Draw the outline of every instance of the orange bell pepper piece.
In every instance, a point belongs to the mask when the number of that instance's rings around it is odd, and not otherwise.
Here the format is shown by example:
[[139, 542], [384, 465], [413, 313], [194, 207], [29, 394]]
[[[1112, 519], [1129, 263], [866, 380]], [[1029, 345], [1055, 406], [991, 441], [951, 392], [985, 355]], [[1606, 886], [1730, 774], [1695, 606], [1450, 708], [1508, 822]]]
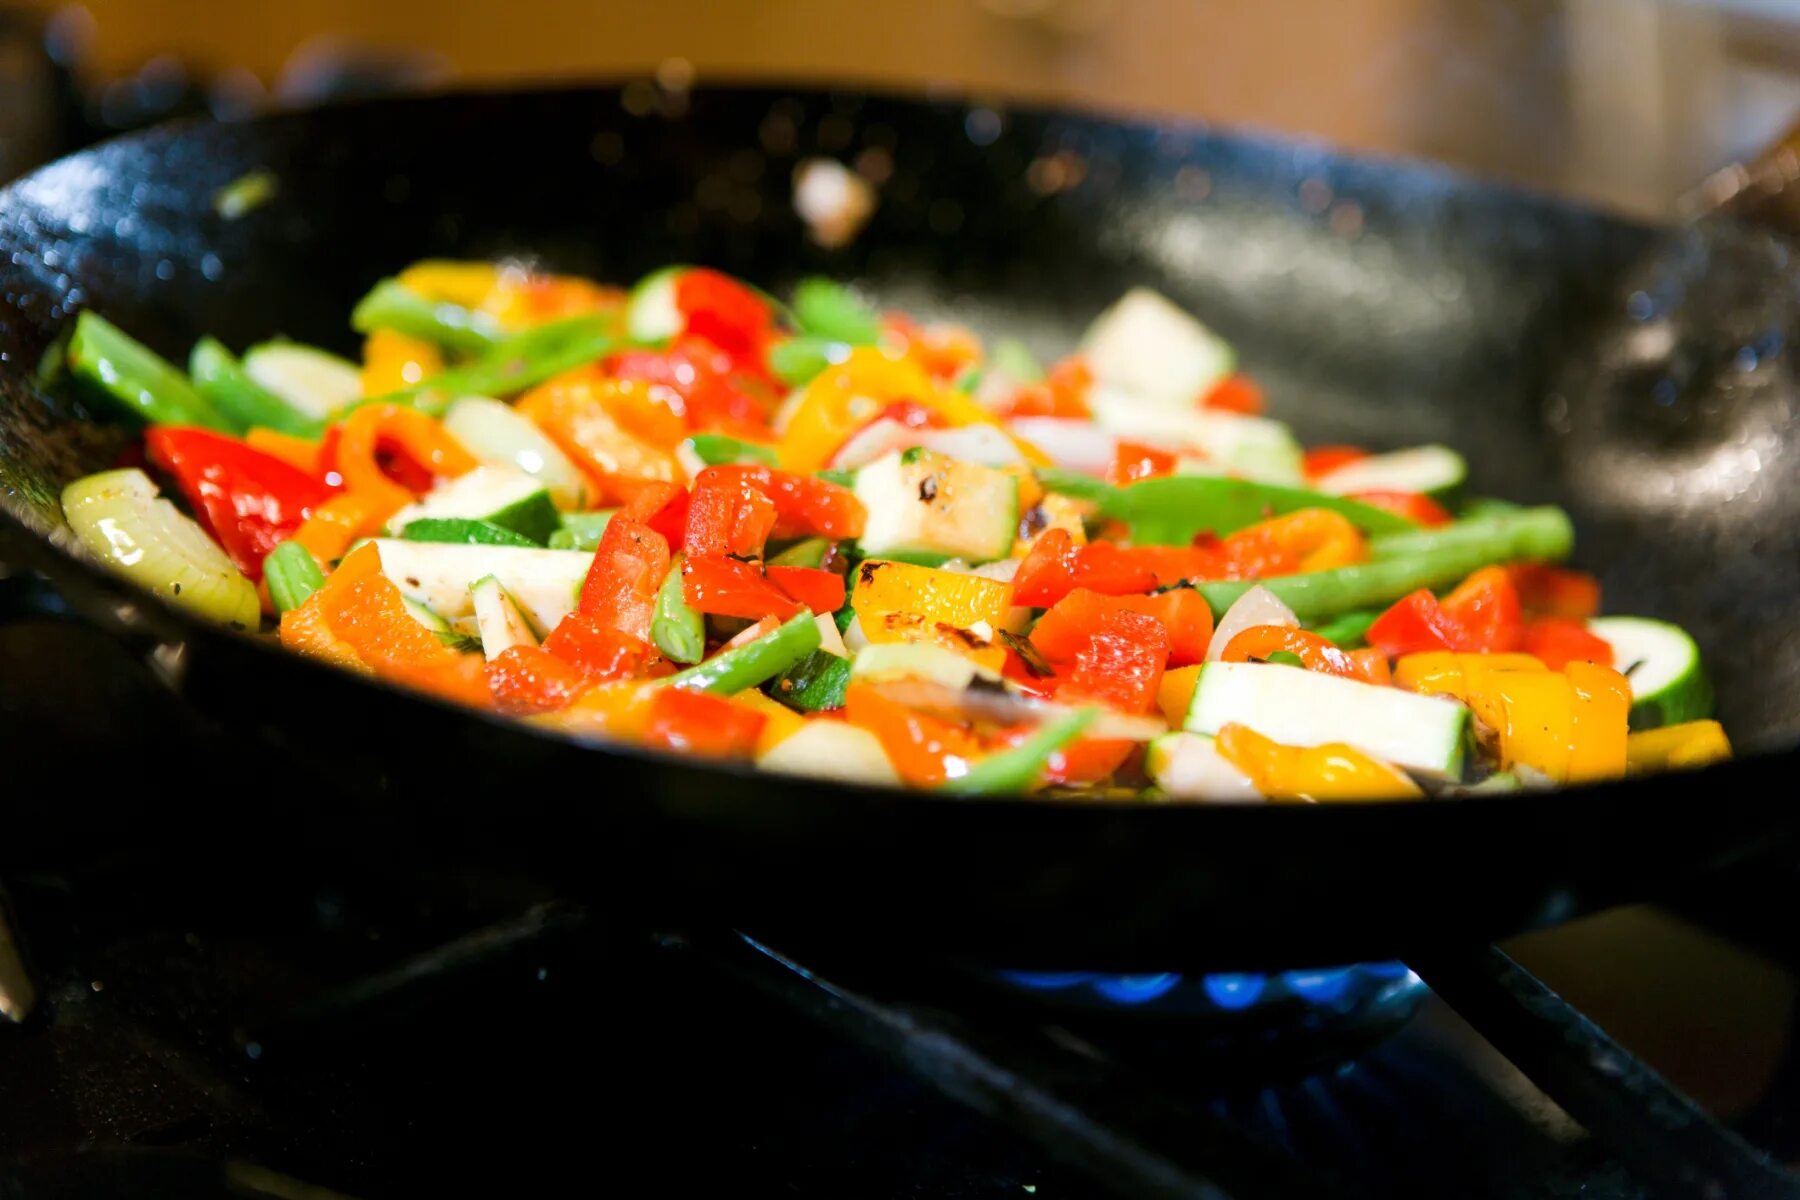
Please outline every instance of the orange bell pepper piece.
[[265, 427], [254, 427], [246, 433], [244, 440], [250, 447], [283, 461], [310, 475], [323, 476], [323, 466], [321, 459], [322, 443], [295, 436]]
[[282, 644], [342, 663], [347, 652], [378, 676], [471, 705], [486, 706], [491, 698], [480, 655], [453, 652], [410, 614], [398, 589], [381, 574], [377, 548], [367, 545], [349, 557], [303, 605], [282, 617]]
[[[1276, 652], [1285, 652], [1300, 658], [1306, 669], [1366, 682], [1378, 682], [1368, 677], [1368, 670], [1363, 663], [1318, 634], [1286, 626], [1264, 625], [1245, 628], [1233, 637], [1223, 650], [1222, 661], [1241, 662], [1267, 659]], [[1381, 656], [1383, 674], [1386, 674], [1386, 658]]]
[[[606, 379], [589, 370], [554, 378], [525, 394], [514, 409], [538, 425], [566, 454], [601, 484], [600, 493], [612, 504], [629, 502], [643, 481], [684, 481], [685, 474], [670, 450], [632, 430], [627, 420], [640, 431], [649, 429], [655, 388], [633, 385], [628, 394], [619, 382]], [[672, 425], [657, 436], [674, 435], [674, 442], [684, 436], [680, 415], [665, 409]]]
[[969, 765], [981, 755], [980, 745], [973, 733], [951, 722], [913, 711], [881, 694], [873, 685], [853, 682], [846, 691], [845, 715], [850, 722], [876, 735], [901, 778], [914, 786], [936, 786], [947, 779], [967, 773]]
[[415, 499], [413, 493], [386, 475], [376, 454], [384, 445], [397, 447], [433, 476], [458, 476], [474, 468], [478, 462], [430, 416], [406, 405], [370, 404], [354, 409], [342, 424], [336, 450], [336, 466], [348, 491], [363, 494], [374, 508], [390, 505], [382, 518]]
[[1366, 557], [1366, 544], [1360, 532], [1344, 515], [1330, 510], [1315, 508], [1299, 510], [1245, 527], [1227, 536], [1219, 546], [1234, 578], [1258, 578], [1326, 570], [1358, 563]]
[[341, 557], [357, 538], [371, 535], [379, 529], [394, 509], [385, 509], [368, 497], [354, 493], [343, 493], [321, 504], [291, 537], [305, 546], [322, 565], [327, 567]]

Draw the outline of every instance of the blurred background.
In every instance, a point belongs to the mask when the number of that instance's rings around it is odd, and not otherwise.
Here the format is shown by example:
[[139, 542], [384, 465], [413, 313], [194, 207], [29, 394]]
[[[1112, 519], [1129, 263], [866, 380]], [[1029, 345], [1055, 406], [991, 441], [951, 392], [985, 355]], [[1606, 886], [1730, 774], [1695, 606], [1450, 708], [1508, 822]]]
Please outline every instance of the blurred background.
[[269, 106], [401, 88], [638, 73], [679, 85], [688, 79], [776, 77], [937, 86], [1254, 126], [1376, 152], [1428, 157], [1649, 217], [1666, 214], [1687, 187], [1774, 136], [1800, 108], [1800, 0], [1299, 0], [1278, 4], [1196, 0], [927, 0], [857, 5], [834, 0], [513, 0], [500, 4], [431, 0], [287, 0], [275, 5], [193, 0], [0, 0], [0, 175], [90, 138], [187, 111], [236, 116]]

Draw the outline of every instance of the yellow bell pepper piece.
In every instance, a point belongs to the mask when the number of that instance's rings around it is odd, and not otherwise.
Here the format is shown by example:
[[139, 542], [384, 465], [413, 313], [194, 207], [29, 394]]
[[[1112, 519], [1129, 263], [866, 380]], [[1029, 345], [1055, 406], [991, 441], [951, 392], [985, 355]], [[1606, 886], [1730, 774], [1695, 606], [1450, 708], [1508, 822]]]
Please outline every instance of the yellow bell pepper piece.
[[991, 631], [984, 633], [944, 622], [930, 620], [916, 612], [902, 611], [858, 613], [858, 622], [866, 638], [873, 644], [924, 642], [940, 646], [970, 660], [990, 673], [1000, 674], [1005, 664], [1005, 648]]
[[650, 706], [661, 683], [653, 680], [629, 680], [601, 684], [588, 688], [562, 709], [525, 718], [529, 721], [580, 736], [594, 736], [618, 740], [634, 740], [641, 737], [647, 725]]
[[1333, 743], [1312, 747], [1293, 747], [1279, 744], [1243, 725], [1226, 724], [1216, 737], [1218, 751], [1248, 776], [1259, 791], [1272, 800], [1290, 799], [1315, 801], [1400, 799], [1421, 796], [1421, 790], [1403, 772], [1346, 744]]
[[1422, 694], [1446, 694], [1461, 699], [1469, 684], [1469, 672], [1514, 671], [1546, 671], [1544, 664], [1533, 656], [1521, 653], [1501, 654], [1471, 654], [1439, 651], [1411, 654], [1399, 658], [1394, 665], [1393, 676], [1396, 685]]
[[583, 314], [611, 312], [622, 307], [626, 295], [617, 288], [606, 287], [578, 277], [532, 274], [514, 270], [502, 272], [492, 289], [477, 307], [491, 314], [506, 328], [519, 328]]
[[1013, 585], [978, 576], [889, 560], [866, 560], [859, 566], [850, 602], [859, 616], [885, 612], [903, 611], [917, 614], [923, 619], [979, 632], [982, 622], [990, 627], [988, 636], [1005, 625], [1012, 602]]
[[1158, 689], [1158, 707], [1172, 729], [1181, 729], [1203, 666], [1197, 664], [1165, 671]]
[[828, 367], [806, 385], [800, 401], [788, 419], [778, 449], [783, 469], [807, 472], [823, 468], [846, 439], [878, 415], [889, 404], [904, 399], [919, 399], [936, 388], [918, 364], [890, 357], [871, 347], [853, 349], [843, 362]]
[[1575, 696], [1572, 717], [1568, 781], [1577, 784], [1619, 778], [1626, 774], [1628, 763], [1628, 720], [1632, 701], [1629, 681], [1618, 671], [1586, 661], [1572, 661], [1563, 670]]
[[758, 759], [804, 727], [807, 722], [804, 717], [755, 689], [748, 689], [728, 698], [734, 703], [763, 714], [766, 719], [758, 738], [754, 753]]
[[[842, 361], [827, 368], [807, 384], [796, 407], [787, 417], [778, 451], [783, 469], [806, 472], [822, 469], [846, 440], [891, 404], [908, 399], [939, 414], [951, 425], [998, 424], [992, 413], [967, 396], [936, 383], [914, 360], [893, 356], [875, 347], [858, 347]], [[1018, 438], [1010, 439], [1032, 465], [1049, 465], [1048, 456]]]
[[1629, 734], [1626, 747], [1627, 771], [1632, 774], [1662, 770], [1689, 770], [1732, 759], [1732, 750], [1722, 726], [1716, 720], [1700, 720]]
[[1618, 777], [1625, 771], [1627, 722], [1630, 706], [1629, 683], [1618, 672], [1586, 662], [1570, 663], [1561, 674], [1549, 671], [1539, 659], [1523, 654], [1462, 654], [1435, 652], [1402, 657], [1394, 667], [1395, 685], [1420, 693], [1448, 695], [1467, 704], [1476, 716], [1498, 734], [1502, 769], [1521, 763], [1540, 771], [1558, 783], [1579, 783]]
[[433, 344], [390, 330], [375, 330], [365, 340], [360, 379], [363, 396], [382, 396], [416, 384], [442, 371], [444, 364], [440, 351]]
[[451, 303], [470, 308], [481, 306], [500, 282], [504, 269], [490, 262], [446, 260], [423, 260], [402, 271], [396, 279], [411, 291], [430, 300]]
[[872, 643], [929, 641], [946, 647], [997, 673], [1004, 665], [1005, 651], [996, 634], [1007, 627], [1013, 611], [1011, 584], [967, 574], [887, 560], [866, 560], [858, 569], [850, 600], [863, 632]]

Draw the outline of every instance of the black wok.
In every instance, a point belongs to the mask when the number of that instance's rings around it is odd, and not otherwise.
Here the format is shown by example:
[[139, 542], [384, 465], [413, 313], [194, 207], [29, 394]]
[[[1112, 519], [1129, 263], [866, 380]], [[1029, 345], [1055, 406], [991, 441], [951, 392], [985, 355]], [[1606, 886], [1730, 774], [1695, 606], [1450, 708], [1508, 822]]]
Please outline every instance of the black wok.
[[[940, 952], [1022, 967], [1145, 968], [1334, 962], [1492, 937], [1650, 889], [1768, 843], [1786, 828], [1800, 724], [1800, 446], [1792, 420], [1795, 281], [1783, 241], [1720, 221], [1679, 231], [1646, 228], [1419, 165], [1355, 160], [1307, 146], [1165, 125], [837, 92], [706, 88], [673, 98], [635, 87], [403, 100], [226, 125], [188, 124], [124, 139], [49, 166], [0, 193], [0, 526], [6, 553], [43, 570], [80, 613], [159, 655], [182, 698], [233, 743], [266, 758], [257, 787], [204, 753], [144, 778], [141, 789], [48, 799], [17, 796], [5, 860], [32, 854], [31, 836], [96, 834], [155, 807], [151, 835], [271, 854], [281, 847], [504, 856], [606, 896], [692, 904], [776, 938], [888, 953]], [[1579, 562], [1602, 575], [1613, 609], [1679, 620], [1702, 642], [1743, 761], [1720, 769], [1568, 793], [1457, 802], [1305, 807], [967, 801], [828, 786], [571, 743], [367, 683], [192, 620], [68, 553], [55, 499], [63, 482], [109, 464], [130, 433], [34, 386], [33, 366], [76, 309], [90, 305], [173, 356], [206, 332], [239, 346], [277, 332], [350, 352], [347, 309], [373, 279], [412, 259], [513, 254], [619, 282], [671, 261], [708, 263], [778, 288], [807, 272], [853, 278], [891, 304], [954, 317], [1055, 350], [1129, 284], [1159, 287], [1228, 335], [1305, 438], [1389, 445], [1441, 439], [1468, 453], [1476, 492], [1569, 506], [1580, 530]], [[813, 245], [790, 205], [795, 161], [816, 153], [890, 168], [872, 224], [842, 251]], [[213, 211], [216, 189], [256, 168], [278, 177], [275, 199], [235, 221]]]

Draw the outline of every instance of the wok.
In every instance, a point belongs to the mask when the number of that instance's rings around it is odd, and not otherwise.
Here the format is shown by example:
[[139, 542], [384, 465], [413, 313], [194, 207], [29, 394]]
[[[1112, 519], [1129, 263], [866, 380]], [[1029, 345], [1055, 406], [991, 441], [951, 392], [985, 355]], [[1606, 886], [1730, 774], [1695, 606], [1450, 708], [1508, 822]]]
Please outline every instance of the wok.
[[[1150, 969], [1331, 963], [1487, 939], [1634, 895], [1770, 844], [1788, 830], [1800, 713], [1800, 432], [1792, 423], [1795, 274], [1781, 238], [1719, 219], [1677, 229], [1646, 227], [1424, 165], [1348, 158], [1314, 146], [1180, 125], [837, 91], [718, 87], [669, 95], [633, 86], [403, 99], [226, 124], [184, 124], [125, 138], [47, 166], [0, 194], [0, 549], [46, 574], [75, 611], [146, 651], [224, 749], [181, 755], [128, 787], [13, 798], [7, 863], [128, 825], [142, 837], [254, 856], [303, 852], [500, 857], [619, 903], [687, 905], [783, 942], [886, 955], [933, 953], [1025, 968]], [[33, 367], [79, 308], [92, 306], [172, 356], [208, 332], [237, 347], [277, 332], [353, 353], [346, 312], [373, 279], [422, 256], [516, 256], [622, 283], [667, 262], [706, 263], [779, 289], [805, 273], [853, 279], [888, 304], [962, 320], [1053, 354], [1128, 285], [1158, 287], [1225, 334], [1304, 438], [1384, 446], [1443, 440], [1468, 454], [1474, 492], [1568, 506], [1579, 528], [1578, 563], [1601, 574], [1612, 609], [1678, 620], [1701, 641], [1742, 760], [1721, 768], [1562, 793], [1444, 802], [1317, 806], [955, 800], [770, 777], [632, 749], [585, 746], [352, 677], [192, 619], [71, 554], [55, 500], [65, 481], [109, 464], [130, 432], [35, 385]], [[813, 154], [857, 162], [884, 180], [872, 223], [844, 249], [817, 246], [792, 208], [792, 168]], [[216, 191], [254, 169], [274, 174], [275, 198], [232, 221], [214, 211]]]

